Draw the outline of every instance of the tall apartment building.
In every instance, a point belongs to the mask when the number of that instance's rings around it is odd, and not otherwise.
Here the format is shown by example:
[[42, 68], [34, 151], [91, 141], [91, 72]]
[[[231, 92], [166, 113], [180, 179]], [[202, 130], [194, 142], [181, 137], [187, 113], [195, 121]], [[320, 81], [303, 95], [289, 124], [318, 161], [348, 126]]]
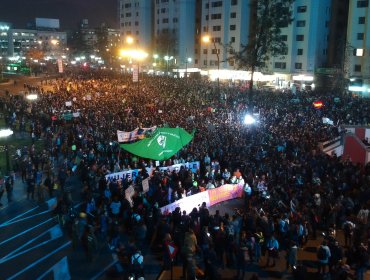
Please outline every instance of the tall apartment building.
[[136, 45], [147, 50], [150, 54], [160, 54], [163, 60], [163, 56], [173, 57], [172, 64], [176, 64], [178, 68], [188, 63], [187, 61], [197, 62], [196, 53], [196, 6], [200, 1], [196, 0], [120, 0], [119, 9], [121, 35], [122, 39], [128, 36], [133, 37]]
[[162, 54], [162, 55], [173, 56], [176, 61], [176, 65], [180, 67], [186, 64], [191, 64], [198, 61], [196, 57], [196, 6], [199, 1], [193, 0], [182, 1], [180, 0], [175, 1], [165, 0], [155, 0], [154, 9], [154, 50]]
[[350, 0], [348, 19], [347, 39], [346, 60], [346, 68], [348, 77], [356, 80], [358, 88], [354, 91], [363, 91], [370, 92], [370, 13], [369, 0]]
[[292, 5], [293, 21], [290, 25], [281, 29], [281, 35], [288, 47], [288, 53], [279, 57], [272, 57], [268, 63], [269, 72], [285, 74], [292, 74], [292, 77], [284, 77], [288, 80], [307, 81], [312, 81], [316, 69], [324, 66], [327, 60], [329, 31], [329, 26], [331, 15], [331, 0], [295, 0]]
[[[209, 36], [209, 42], [201, 41], [200, 60], [200, 68], [216, 68], [219, 60], [221, 69], [229, 68], [233, 69], [234, 67], [233, 62], [227, 62], [228, 54], [224, 45], [231, 43], [237, 52], [241, 44], [245, 45], [248, 40], [250, 20], [250, 0], [234, 0], [228, 1], [202, 0], [202, 16], [201, 21], [202, 37]], [[219, 58], [217, 57], [217, 53], [219, 54]]]
[[2, 58], [8, 56], [9, 35], [9, 30], [11, 27], [10, 23], [0, 22], [0, 57]]
[[154, 6], [153, 4], [154, 0], [119, 0], [119, 20], [122, 40], [125, 40], [125, 36], [132, 36], [135, 40], [136, 45], [147, 50], [151, 50], [153, 45], [153, 29], [154, 31], [153, 20]]
[[332, 0], [331, 14], [332, 14], [329, 27], [329, 37], [328, 56], [327, 67], [339, 69], [343, 69], [344, 58], [344, 54], [347, 37], [347, 32], [343, 32], [347, 29], [348, 18], [349, 0]]
[[53, 56], [61, 54], [61, 52], [66, 46], [67, 42], [67, 38], [66, 33], [61, 31], [42, 29], [44, 30], [30, 29], [13, 29], [10, 24], [0, 23], [0, 56], [4, 57], [25, 56], [28, 51], [32, 49], [42, 50], [46, 56]]
[[[246, 45], [250, 34], [253, 32], [253, 17], [255, 13], [251, 4], [255, 0], [123, 0], [119, 0], [121, 34], [125, 36], [130, 35], [136, 38], [138, 45], [147, 47], [151, 54], [161, 52], [176, 58], [178, 67], [183, 67], [188, 57], [193, 58], [193, 66], [207, 70], [219, 68], [223, 69], [236, 70], [237, 68], [233, 61], [228, 61], [229, 54], [227, 53], [225, 45], [231, 44], [237, 52], [240, 48], [241, 44]], [[278, 77], [280, 85], [289, 80], [313, 81], [316, 70], [325, 67], [338, 67], [336, 58], [338, 51], [339, 36], [347, 22], [337, 18], [347, 13], [347, 5], [349, 0], [344, 0], [347, 4], [343, 6], [341, 0], [295, 0], [292, 5], [293, 21], [289, 26], [281, 28], [282, 38], [287, 43], [288, 51], [285, 55], [277, 57], [271, 57], [266, 66], [268, 72]], [[351, 1], [353, 6], [358, 3], [365, 3], [369, 1]], [[205, 35], [209, 38], [208, 43], [202, 40]], [[341, 40], [345, 40], [343, 35]]]

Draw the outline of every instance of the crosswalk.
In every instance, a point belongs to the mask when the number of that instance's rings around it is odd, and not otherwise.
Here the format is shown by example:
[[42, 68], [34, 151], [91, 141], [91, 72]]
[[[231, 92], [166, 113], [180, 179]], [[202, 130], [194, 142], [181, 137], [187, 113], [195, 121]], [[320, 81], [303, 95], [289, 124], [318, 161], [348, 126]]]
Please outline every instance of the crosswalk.
[[[0, 279], [53, 279], [58, 280], [81, 279], [102, 279], [107, 269], [118, 261], [112, 258], [112, 253], [106, 244], [102, 243], [98, 252], [95, 254], [93, 262], [88, 262], [84, 253], [81, 247], [73, 250], [71, 241], [66, 235], [58, 222], [57, 217], [52, 213], [56, 202], [54, 198], [41, 205], [37, 205], [29, 200], [22, 200], [0, 211]], [[77, 203], [74, 208], [79, 208], [81, 203]]]
[[[56, 219], [52, 214], [52, 210], [49, 204], [41, 206], [35, 206], [27, 201], [19, 204], [14, 215], [8, 215], [0, 214], [0, 263], [1, 279], [64, 279], [68, 280], [70, 277], [67, 255], [71, 252], [71, 241], [65, 236]], [[19, 208], [24, 211], [19, 213]], [[8, 209], [10, 213], [12, 209]]]

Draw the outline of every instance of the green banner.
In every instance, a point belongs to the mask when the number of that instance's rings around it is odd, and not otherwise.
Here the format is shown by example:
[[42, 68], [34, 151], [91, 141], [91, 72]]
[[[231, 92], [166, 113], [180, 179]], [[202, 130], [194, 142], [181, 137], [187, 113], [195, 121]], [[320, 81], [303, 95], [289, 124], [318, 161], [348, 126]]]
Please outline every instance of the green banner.
[[139, 156], [143, 158], [147, 158], [155, 160], [165, 160], [171, 157], [183, 147], [187, 144], [192, 140], [193, 136], [181, 128], [157, 128], [153, 134], [153, 136], [131, 144], [121, 144], [120, 146], [124, 149], [133, 154]]

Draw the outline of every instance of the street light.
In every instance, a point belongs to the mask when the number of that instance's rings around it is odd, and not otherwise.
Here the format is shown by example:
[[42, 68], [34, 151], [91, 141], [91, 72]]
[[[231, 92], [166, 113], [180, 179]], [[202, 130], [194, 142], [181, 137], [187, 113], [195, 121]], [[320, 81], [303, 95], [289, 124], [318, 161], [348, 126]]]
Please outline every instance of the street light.
[[188, 73], [187, 75], [188, 63], [190, 63], [192, 62], [192, 58], [190, 57], [189, 56], [186, 60], [186, 66], [185, 77], [187, 80]]
[[31, 93], [27, 95], [26, 98], [31, 101], [37, 100], [38, 99], [38, 95], [35, 93]]
[[216, 46], [216, 42], [214, 38], [213, 37], [211, 41], [211, 39], [209, 35], [205, 35], [202, 37], [202, 41], [206, 44], [210, 43], [212, 41], [215, 53], [216, 53], [217, 59], [217, 83], [218, 93], [220, 93], [219, 73], [220, 67], [220, 62], [219, 51]]
[[3, 59], [2, 58], [4, 57], [0, 56], [1, 68], [1, 77], [0, 81], [4, 80], [3, 79]]
[[127, 36], [126, 39], [126, 43], [130, 45], [134, 43], [134, 38], [130, 36]]
[[154, 69], [157, 65], [157, 60], [159, 57], [159, 55], [157, 54], [153, 54], [154, 61], [152, 65], [153, 65], [153, 70], [155, 75], [156, 74], [154, 70], [156, 69]]
[[166, 55], [164, 58], [166, 62], [166, 70], [167, 76], [169, 73], [169, 61], [173, 59], [175, 57]]
[[[5, 144], [6, 162], [6, 170], [8, 176], [10, 171], [9, 153], [9, 149], [7, 144]], [[4, 138], [5, 139], [13, 134], [13, 131], [10, 129], [1, 129], [0, 132], [0, 138]]]
[[148, 52], [147, 54], [144, 50], [138, 49], [121, 49], [120, 52], [121, 57], [128, 57], [133, 60], [136, 60], [137, 62], [137, 89], [139, 94], [140, 87], [139, 84], [140, 62], [141, 61], [148, 57]]

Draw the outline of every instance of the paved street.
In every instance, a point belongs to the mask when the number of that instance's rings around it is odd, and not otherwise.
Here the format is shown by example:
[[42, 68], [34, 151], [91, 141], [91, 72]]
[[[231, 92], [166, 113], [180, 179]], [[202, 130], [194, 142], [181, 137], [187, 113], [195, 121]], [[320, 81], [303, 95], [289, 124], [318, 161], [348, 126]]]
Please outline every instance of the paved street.
[[[19, 94], [24, 91], [24, 84], [26, 84], [36, 86], [41, 86], [41, 80], [45, 80], [47, 77], [43, 74], [36, 77], [34, 76], [28, 77], [30, 76], [9, 75], [4, 75], [5, 77], [9, 79], [9, 81], [4, 83], [0, 83], [0, 95], [4, 95], [7, 91], [12, 94], [15, 95]], [[47, 85], [43, 84], [42, 87], [46, 90], [50, 89], [50, 85]], [[49, 80], [50, 79], [54, 76], [48, 76]], [[16, 83], [13, 82], [15, 81]]]

